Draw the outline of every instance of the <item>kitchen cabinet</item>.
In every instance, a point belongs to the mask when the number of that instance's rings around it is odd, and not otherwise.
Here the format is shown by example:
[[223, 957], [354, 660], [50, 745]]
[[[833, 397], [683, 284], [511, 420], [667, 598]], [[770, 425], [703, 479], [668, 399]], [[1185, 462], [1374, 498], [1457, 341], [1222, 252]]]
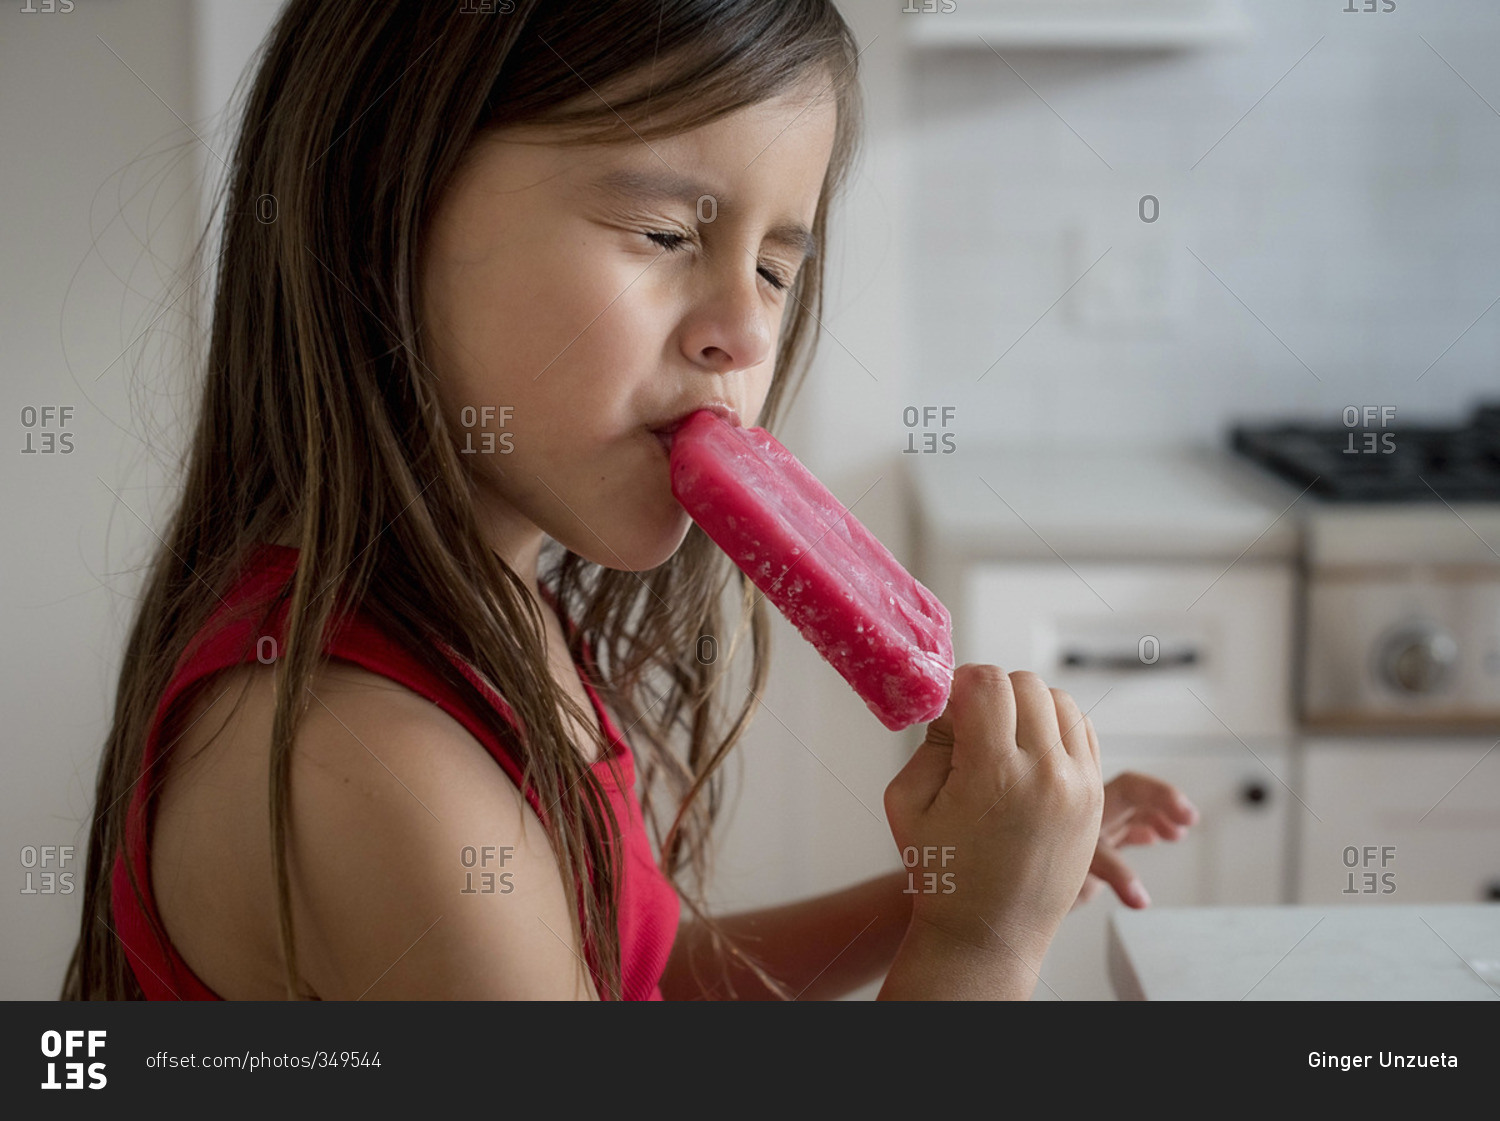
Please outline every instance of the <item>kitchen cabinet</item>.
[[1000, 48], [1132, 50], [1152, 50], [1198, 48], [1237, 41], [1249, 34], [1250, 23], [1235, 0], [969, 0], [909, 0], [901, 10], [907, 17], [911, 42], [918, 47], [983, 47], [986, 42]]
[[1299, 790], [1312, 813], [1301, 816], [1297, 868], [1297, 901], [1307, 903], [1395, 904], [1434, 901], [1496, 901], [1500, 895], [1500, 764], [1500, 749], [1492, 737], [1323, 738], [1306, 741]]
[[[1283, 784], [1290, 776], [1291, 756], [1287, 750], [1261, 750], [1258, 758], [1234, 740], [1190, 742], [1172, 752], [1144, 749], [1128, 743], [1113, 749], [1100, 744], [1106, 780], [1125, 770], [1141, 771], [1169, 781], [1186, 793], [1200, 811], [1201, 820], [1182, 841], [1126, 848], [1123, 855], [1148, 889], [1153, 909], [1164, 906], [1277, 904], [1287, 900], [1286, 831], [1297, 804]], [[1114, 999], [1106, 967], [1107, 925], [1114, 911], [1125, 909], [1107, 886], [1068, 916], [1049, 950], [1035, 994], [1038, 999]]]
[[[1204, 818], [1184, 841], [1127, 853], [1158, 907], [1293, 904], [1389, 910], [1390, 905], [1500, 902], [1500, 770], [1496, 552], [1500, 503], [1362, 502], [1301, 501], [1305, 491], [1222, 454], [1182, 448], [1065, 450], [1012, 447], [915, 465], [920, 574], [954, 613], [957, 658], [1034, 671], [1074, 696], [1099, 730], [1106, 779], [1124, 768], [1155, 774], [1185, 790]], [[1108, 918], [1135, 918], [1103, 894], [1068, 917], [1045, 962], [1038, 997], [1109, 997], [1104, 964]], [[1454, 445], [1446, 460], [1477, 471], [1462, 449], [1486, 445], [1500, 412], [1481, 410], [1469, 431], [1427, 433], [1432, 447]], [[1317, 471], [1356, 467], [1333, 453], [1317, 461]], [[1293, 431], [1297, 447], [1325, 446]]]
[[984, 562], [969, 567], [962, 593], [964, 619], [956, 634], [958, 661], [988, 662], [1012, 670], [1029, 668], [1074, 696], [1102, 734], [1260, 739], [1286, 736], [1291, 730], [1290, 668], [1294, 583], [1291, 565], [1275, 562], [1245, 563], [1226, 570], [1222, 564], [1086, 562], [1070, 564]]
[[[1222, 564], [1112, 562], [1102, 563], [977, 562], [968, 569], [963, 599], [969, 624], [960, 634], [958, 658], [1038, 671], [1052, 685], [1070, 692], [1098, 729], [1105, 779], [1133, 769], [1178, 785], [1200, 810], [1201, 822], [1181, 841], [1127, 850], [1155, 905], [1274, 904], [1289, 899], [1288, 825], [1301, 808], [1288, 786], [1292, 776], [1290, 680], [1294, 580], [1290, 564], [1250, 562], [1226, 571]], [[1039, 999], [1111, 999], [1112, 993], [1106, 968], [1107, 920], [1119, 901], [1107, 889], [1069, 916], [1049, 951], [1036, 992]]]
[[[1201, 821], [1182, 841], [1126, 850], [1156, 906], [1267, 905], [1291, 901], [1290, 833], [1302, 808], [1287, 787], [1294, 785], [1293, 675], [1299, 533], [1282, 514], [1287, 500], [1225, 457], [1174, 448], [1120, 455], [1013, 449], [975, 455], [961, 464], [924, 464], [917, 474], [922, 577], [952, 609], [957, 659], [1032, 671], [1073, 695], [1099, 731], [1105, 779], [1128, 769], [1154, 775], [1180, 787], [1201, 811]], [[1106, 956], [1109, 916], [1123, 907], [1107, 887], [1067, 917], [1043, 964], [1037, 999], [1113, 999]]]

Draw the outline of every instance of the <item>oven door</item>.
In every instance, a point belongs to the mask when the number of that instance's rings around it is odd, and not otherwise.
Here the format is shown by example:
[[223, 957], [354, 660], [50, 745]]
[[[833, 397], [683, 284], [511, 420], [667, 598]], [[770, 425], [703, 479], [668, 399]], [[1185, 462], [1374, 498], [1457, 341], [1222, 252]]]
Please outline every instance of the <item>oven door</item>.
[[1500, 729], [1500, 565], [1335, 565], [1314, 567], [1307, 582], [1306, 675], [1301, 709], [1310, 729], [1333, 731], [1423, 732], [1437, 729], [1482, 731]]

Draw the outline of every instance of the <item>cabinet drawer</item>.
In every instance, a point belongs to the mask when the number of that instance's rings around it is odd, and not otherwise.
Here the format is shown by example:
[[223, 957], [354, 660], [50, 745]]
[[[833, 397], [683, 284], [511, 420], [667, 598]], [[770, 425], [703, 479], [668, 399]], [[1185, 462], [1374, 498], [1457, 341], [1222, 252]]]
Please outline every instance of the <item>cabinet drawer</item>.
[[1194, 564], [1069, 564], [1056, 563], [983, 563], [967, 569], [955, 631], [959, 662], [987, 662], [1009, 670], [1028, 669], [1072, 694], [1103, 734], [1241, 738], [1250, 742], [1284, 736], [1291, 731], [1291, 678], [1293, 627], [1293, 572], [1286, 563]]

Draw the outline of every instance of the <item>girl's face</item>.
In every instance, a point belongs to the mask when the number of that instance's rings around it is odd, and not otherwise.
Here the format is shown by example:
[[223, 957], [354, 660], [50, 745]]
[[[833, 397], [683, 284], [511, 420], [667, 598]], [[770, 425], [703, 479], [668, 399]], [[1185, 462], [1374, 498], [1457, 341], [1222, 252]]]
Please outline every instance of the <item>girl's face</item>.
[[665, 562], [681, 543], [690, 521], [670, 493], [667, 449], [657, 433], [700, 407], [713, 407], [746, 426], [755, 424], [771, 382], [790, 285], [801, 268], [834, 139], [836, 107], [821, 73], [790, 92], [687, 133], [648, 142], [632, 137], [607, 146], [564, 146], [540, 129], [506, 130], [480, 138], [432, 217], [419, 280], [422, 322], [446, 417], [475, 473], [486, 534], [503, 557], [528, 572], [545, 534], [591, 561], [614, 569], [643, 570]]

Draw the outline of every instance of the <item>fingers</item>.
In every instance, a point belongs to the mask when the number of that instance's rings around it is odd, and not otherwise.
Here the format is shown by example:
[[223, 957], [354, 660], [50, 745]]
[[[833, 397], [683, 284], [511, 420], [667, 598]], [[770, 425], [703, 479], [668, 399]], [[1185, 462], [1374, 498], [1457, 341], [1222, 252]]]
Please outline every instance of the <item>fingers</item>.
[[1159, 812], [1153, 812], [1145, 816], [1145, 820], [1160, 838], [1172, 841], [1180, 840], [1187, 835], [1188, 830], [1185, 825], [1181, 825]]
[[1195, 824], [1199, 817], [1196, 807], [1174, 786], [1152, 776], [1126, 771], [1116, 781], [1125, 780], [1128, 785], [1129, 797], [1137, 807], [1154, 812], [1167, 821], [1183, 827]]
[[1138, 776], [1144, 783], [1149, 785], [1149, 793], [1146, 799], [1165, 819], [1184, 827], [1196, 824], [1199, 818], [1199, 814], [1195, 806], [1175, 787], [1167, 783], [1149, 776]]
[[1018, 739], [1018, 711], [1021, 701], [1014, 687], [1014, 675], [1008, 675], [997, 666], [966, 664], [956, 669], [946, 715], [951, 717], [952, 739], [954, 746], [954, 767], [963, 766], [966, 760], [960, 757], [976, 752], [991, 759]]
[[930, 807], [945, 783], [951, 768], [951, 751], [933, 743], [930, 739], [921, 745], [887, 787], [884, 796], [884, 805], [888, 819], [893, 822], [906, 820], [911, 816], [922, 814]]
[[924, 741], [887, 788], [884, 800], [888, 817], [895, 821], [909, 814], [922, 814], [933, 804], [955, 766], [955, 756], [997, 750], [997, 742], [1004, 743], [1015, 733], [1015, 706], [1007, 675], [996, 667], [967, 664], [956, 669], [949, 698], [942, 715], [928, 724]]
[[1105, 829], [1116, 828], [1128, 822], [1148, 824], [1164, 838], [1175, 840], [1185, 835], [1187, 827], [1197, 823], [1200, 815], [1196, 807], [1174, 786], [1152, 776], [1127, 771], [1120, 774], [1105, 785]]
[[1037, 674], [1026, 671], [1017, 671], [1009, 676], [1014, 693], [1016, 710], [1015, 743], [1024, 751], [1041, 756], [1063, 747], [1058, 708], [1053, 693]]
[[1151, 903], [1144, 887], [1133, 871], [1121, 858], [1113, 847], [1101, 841], [1096, 850], [1089, 872], [1109, 884], [1125, 905], [1138, 909], [1145, 908]]
[[1071, 695], [1062, 690], [1054, 688], [1050, 690], [1054, 703], [1055, 712], [1063, 745], [1070, 755], [1080, 759], [1096, 759], [1089, 738], [1086, 720]]
[[1179, 841], [1189, 834], [1187, 827], [1180, 825], [1153, 811], [1128, 810], [1113, 820], [1106, 818], [1101, 829], [1101, 836], [1112, 845], [1117, 846], [1152, 844], [1158, 840]]
[[1100, 750], [1097, 735], [1094, 727], [1090, 718], [1085, 713], [1084, 720], [1084, 724], [1087, 734], [1089, 743], [1096, 765], [1100, 764]]
[[1190, 826], [1197, 823], [1200, 816], [1196, 806], [1175, 788], [1167, 786], [1170, 794], [1167, 800], [1168, 804], [1164, 811], [1170, 819], [1184, 826]]
[[922, 814], [933, 803], [951, 771], [954, 739], [953, 734], [950, 708], [928, 725], [926, 736], [907, 763], [887, 787], [885, 795], [885, 806], [888, 818], [898, 820], [909, 814]]

